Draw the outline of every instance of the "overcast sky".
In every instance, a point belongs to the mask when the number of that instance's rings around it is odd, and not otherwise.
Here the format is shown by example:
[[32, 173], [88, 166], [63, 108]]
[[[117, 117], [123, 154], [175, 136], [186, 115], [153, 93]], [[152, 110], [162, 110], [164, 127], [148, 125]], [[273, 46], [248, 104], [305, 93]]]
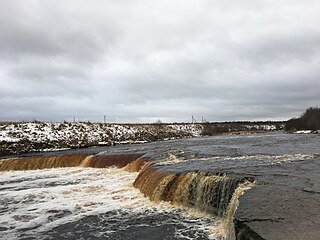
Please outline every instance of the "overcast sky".
[[25, 0], [21, 1], [1, 0], [0, 15], [0, 120], [42, 120], [57, 121], [73, 119], [103, 121], [103, 115], [107, 115], [108, 122], [153, 122], [159, 119], [165, 122], [189, 122], [192, 114], [200, 121], [202, 116], [209, 121], [252, 120], [284, 120], [301, 114], [308, 106], [320, 106], [320, 0], [314, 0], [172, 0]]

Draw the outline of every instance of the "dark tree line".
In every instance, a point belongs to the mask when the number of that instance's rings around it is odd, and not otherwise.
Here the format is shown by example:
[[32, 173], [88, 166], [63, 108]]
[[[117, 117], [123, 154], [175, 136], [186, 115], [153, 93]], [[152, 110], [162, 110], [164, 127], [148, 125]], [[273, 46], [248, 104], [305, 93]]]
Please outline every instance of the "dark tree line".
[[201, 135], [206, 136], [214, 135], [218, 134], [234, 132], [240, 132], [247, 131], [245, 132], [265, 131], [263, 130], [268, 131], [265, 127], [267, 125], [274, 126], [274, 130], [283, 130], [284, 124], [284, 122], [280, 121], [237, 121], [233, 122], [220, 122], [202, 123], [202, 131]]
[[289, 132], [300, 130], [310, 130], [315, 131], [320, 129], [320, 108], [310, 107], [298, 118], [293, 118], [287, 121], [285, 125], [285, 130]]

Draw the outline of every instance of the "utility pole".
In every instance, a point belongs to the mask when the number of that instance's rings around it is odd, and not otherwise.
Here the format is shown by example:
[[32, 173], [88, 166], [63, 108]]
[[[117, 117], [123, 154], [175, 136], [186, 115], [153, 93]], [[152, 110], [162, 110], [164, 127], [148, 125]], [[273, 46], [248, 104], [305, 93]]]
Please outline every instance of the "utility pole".
[[73, 117], [73, 123], [75, 123], [75, 117]]
[[193, 115], [192, 116], [192, 124], [197, 123], [197, 122]]
[[104, 115], [104, 124], [106, 124], [106, 115]]

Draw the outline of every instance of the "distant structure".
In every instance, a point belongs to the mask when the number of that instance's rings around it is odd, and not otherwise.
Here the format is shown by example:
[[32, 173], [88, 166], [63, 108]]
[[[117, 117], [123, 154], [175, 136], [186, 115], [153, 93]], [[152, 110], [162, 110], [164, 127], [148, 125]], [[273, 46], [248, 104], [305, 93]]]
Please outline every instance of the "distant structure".
[[192, 124], [197, 123], [197, 122], [193, 115], [192, 116]]
[[202, 115], [202, 123], [207, 123], [207, 121]]

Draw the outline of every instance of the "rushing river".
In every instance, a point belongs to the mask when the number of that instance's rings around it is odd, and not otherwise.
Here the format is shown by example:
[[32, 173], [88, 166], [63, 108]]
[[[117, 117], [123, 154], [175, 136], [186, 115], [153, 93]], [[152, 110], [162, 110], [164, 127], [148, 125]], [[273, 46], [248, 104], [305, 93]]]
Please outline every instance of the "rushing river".
[[9, 239], [146, 239], [208, 239], [213, 222], [206, 218], [200, 218], [196, 216], [188, 215], [185, 211], [177, 209], [167, 203], [153, 203], [141, 194], [132, 184], [138, 173], [130, 173], [121, 169], [109, 168], [105, 169], [87, 168], [57, 168], [51, 169], [9, 172], [3, 172], [0, 176], [0, 210], [1, 214], [0, 223], [0, 239]]
[[[218, 194], [229, 194], [228, 188], [238, 182], [227, 182], [225, 176], [214, 177], [210, 175], [193, 172], [199, 170], [205, 172], [226, 170], [231, 173], [235, 168], [241, 175], [248, 167], [265, 166], [277, 166], [292, 162], [317, 158], [319, 153], [319, 135], [309, 135], [259, 134], [242, 136], [219, 136], [207, 138], [197, 138], [126, 146], [122, 146], [91, 150], [101, 154], [136, 153], [144, 154], [154, 162], [152, 169], [163, 172], [182, 173], [186, 175], [166, 175], [159, 180], [156, 191], [161, 191], [161, 198], [155, 199], [155, 190], [152, 196], [143, 193], [133, 186], [139, 173], [113, 167], [102, 168], [69, 167], [21, 171], [0, 171], [0, 239], [184, 239], [220, 239], [223, 234], [223, 223], [226, 213], [221, 213], [219, 217], [209, 213], [215, 213], [219, 210], [227, 211], [225, 202], [218, 198], [225, 206], [211, 209], [209, 204], [214, 200], [206, 201], [204, 193], [216, 194], [207, 188], [223, 184]], [[193, 204], [188, 203], [183, 199], [171, 198], [176, 200], [164, 201], [163, 192], [167, 191], [167, 199], [172, 189], [189, 200]], [[146, 177], [139, 177], [144, 181], [141, 187], [154, 183], [149, 179], [157, 176], [150, 174]], [[183, 193], [179, 186], [171, 187], [176, 184], [185, 184], [186, 188], [192, 185], [192, 191]], [[230, 196], [226, 196], [224, 200], [231, 201]]]

